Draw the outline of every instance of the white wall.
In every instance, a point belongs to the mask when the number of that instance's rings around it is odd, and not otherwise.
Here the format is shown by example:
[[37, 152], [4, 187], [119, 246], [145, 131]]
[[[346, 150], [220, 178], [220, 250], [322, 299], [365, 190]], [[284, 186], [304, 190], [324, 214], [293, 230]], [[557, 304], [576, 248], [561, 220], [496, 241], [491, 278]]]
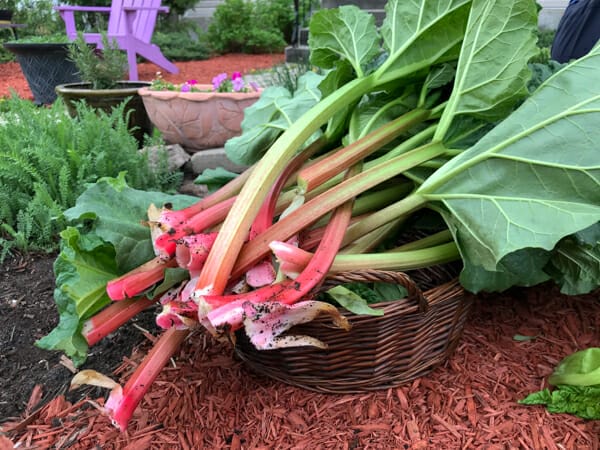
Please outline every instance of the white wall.
[[556, 29], [557, 26], [563, 14], [565, 9], [568, 4], [568, 0], [538, 0], [542, 8], [539, 15], [539, 27], [545, 29]]
[[[555, 29], [567, 5], [569, 0], [538, 0], [542, 8], [539, 15], [539, 24], [540, 28], [551, 29]], [[197, 4], [195, 8], [187, 11], [184, 17], [195, 20], [205, 29], [215, 9], [223, 0], [200, 0]]]

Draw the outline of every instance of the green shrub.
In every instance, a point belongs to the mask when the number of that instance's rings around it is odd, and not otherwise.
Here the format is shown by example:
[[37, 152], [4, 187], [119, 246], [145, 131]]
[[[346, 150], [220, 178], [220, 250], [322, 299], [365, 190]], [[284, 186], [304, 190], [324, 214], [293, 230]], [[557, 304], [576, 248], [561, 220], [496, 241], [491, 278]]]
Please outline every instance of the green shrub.
[[195, 22], [189, 21], [180, 21], [175, 27], [170, 23], [165, 23], [158, 28], [153, 35], [152, 42], [159, 46], [166, 57], [171, 60], [177, 61], [200, 60], [208, 59], [211, 54], [206, 44], [203, 31]]
[[556, 32], [556, 30], [550, 29], [539, 29], [538, 32], [538, 37], [537, 46], [541, 48], [551, 48]]
[[283, 50], [286, 44], [285, 35], [290, 35], [293, 24], [293, 10], [292, 3], [287, 0], [226, 0], [216, 8], [216, 9], [208, 29], [208, 39], [213, 50], [219, 53], [260, 53], [279, 52]]
[[149, 168], [147, 156], [139, 152], [136, 140], [128, 131], [123, 115], [123, 105], [109, 114], [97, 113], [83, 104], [79, 105], [79, 119], [73, 119], [67, 114], [63, 103], [59, 100], [49, 108], [38, 108], [31, 102], [13, 97], [2, 102], [0, 123], [0, 261], [14, 247], [25, 251], [38, 250], [50, 251], [56, 249], [57, 235], [64, 225], [61, 212], [72, 206], [87, 184], [106, 176], [114, 177], [125, 170], [129, 185], [138, 189], [161, 190], [174, 190], [181, 181], [181, 174], [168, 173], [166, 156], [156, 169]]
[[256, 0], [254, 6], [255, 24], [269, 24], [268, 30], [282, 33], [285, 43], [289, 43], [292, 37], [295, 14], [293, 7], [293, 3], [289, 0]]

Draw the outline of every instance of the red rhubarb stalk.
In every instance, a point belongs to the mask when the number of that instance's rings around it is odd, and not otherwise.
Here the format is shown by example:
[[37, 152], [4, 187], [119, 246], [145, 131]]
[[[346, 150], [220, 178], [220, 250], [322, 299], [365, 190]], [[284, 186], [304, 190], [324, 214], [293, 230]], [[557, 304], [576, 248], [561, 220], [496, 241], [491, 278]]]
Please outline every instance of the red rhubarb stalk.
[[[419, 148], [392, 159], [348, 179], [318, 196], [308, 201], [303, 205], [280, 220], [255, 239], [244, 246], [238, 256], [231, 274], [232, 279], [239, 277], [250, 267], [265, 256], [269, 251], [269, 243], [275, 240], [284, 241], [313, 223], [320, 217], [325, 215], [331, 210], [357, 195], [419, 164], [423, 161], [445, 152], [445, 147], [435, 142]], [[402, 201], [404, 207], [411, 211], [424, 205], [427, 201], [419, 196], [411, 195]], [[391, 221], [396, 217], [390, 217]]]
[[[252, 225], [249, 236], [250, 241], [267, 229], [272, 225], [276, 209], [278, 198], [283, 188], [292, 174], [296, 172], [302, 165], [322, 147], [323, 141], [319, 140], [306, 148], [292, 159], [276, 180]], [[270, 256], [268, 255], [261, 261], [246, 271], [246, 280], [249, 285], [255, 288], [261, 287], [272, 283], [276, 277], [276, 273], [273, 267]]]
[[235, 197], [233, 197], [222, 201], [205, 209], [188, 219], [178, 223], [174, 226], [163, 227], [160, 222], [149, 220], [148, 222], [151, 227], [160, 229], [160, 232], [154, 232], [153, 241], [155, 252], [160, 258], [170, 258], [175, 255], [177, 240], [185, 236], [204, 232], [208, 228], [220, 222], [226, 217], [229, 210], [235, 201]]
[[93, 316], [84, 323], [82, 329], [82, 334], [89, 346], [93, 345], [114, 331], [142, 311], [157, 303], [146, 297], [141, 298], [134, 298], [112, 303], [101, 311]]
[[105, 409], [109, 414], [114, 425], [118, 427], [121, 431], [124, 431], [137, 406], [164, 366], [175, 353], [183, 342], [188, 334], [189, 330], [177, 330], [173, 327], [164, 332], [138, 367], [128, 381], [124, 388], [116, 387], [111, 393], [105, 405]]
[[164, 278], [164, 272], [167, 267], [177, 267], [176, 260], [165, 260], [157, 257], [125, 274], [108, 282], [106, 290], [110, 299], [116, 301], [134, 297], [140, 294]]
[[318, 162], [300, 171], [298, 175], [298, 183], [304, 191], [309, 191], [315, 187], [330, 179], [363, 159], [373, 152], [392, 141], [400, 135], [408, 130], [416, 124], [421, 123], [429, 117], [430, 111], [415, 109], [382, 126], [360, 139], [347, 146], [341, 151], [335, 152]]

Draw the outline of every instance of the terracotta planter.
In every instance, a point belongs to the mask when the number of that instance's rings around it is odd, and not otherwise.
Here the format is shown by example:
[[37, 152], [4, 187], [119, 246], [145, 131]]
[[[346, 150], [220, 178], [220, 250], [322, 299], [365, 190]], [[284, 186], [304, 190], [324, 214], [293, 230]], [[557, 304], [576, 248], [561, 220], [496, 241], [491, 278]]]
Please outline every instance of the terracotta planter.
[[[165, 140], [172, 144], [180, 144], [190, 152], [194, 152], [202, 149], [222, 147], [228, 139], [241, 135], [241, 124], [245, 108], [257, 101], [261, 92], [236, 93], [194, 92], [154, 91], [143, 87], [139, 92], [151, 121], [157, 129], [161, 131]], [[212, 90], [212, 85], [196, 85], [200, 89]]]
[[125, 111], [133, 110], [129, 117], [128, 128], [138, 127], [133, 133], [141, 147], [143, 144], [144, 134], [152, 135], [152, 124], [149, 119], [142, 101], [138, 93], [139, 88], [145, 86], [149, 86], [151, 82], [135, 81], [122, 81], [116, 88], [110, 89], [92, 89], [90, 83], [70, 83], [57, 86], [56, 91], [63, 99], [69, 112], [72, 117], [76, 117], [76, 101], [85, 101], [90, 107], [107, 112], [129, 98]]

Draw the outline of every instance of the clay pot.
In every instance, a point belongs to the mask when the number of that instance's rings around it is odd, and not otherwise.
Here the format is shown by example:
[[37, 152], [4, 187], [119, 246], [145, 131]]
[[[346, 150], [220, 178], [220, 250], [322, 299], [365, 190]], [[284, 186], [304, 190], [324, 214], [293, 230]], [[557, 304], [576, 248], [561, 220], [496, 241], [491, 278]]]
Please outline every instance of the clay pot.
[[210, 92], [212, 85], [195, 85], [199, 89], [205, 89], [207, 92], [156, 91], [145, 88], [140, 88], [139, 92], [151, 121], [162, 134], [166, 142], [172, 144], [181, 144], [189, 153], [204, 149], [222, 147], [228, 139], [241, 135], [241, 124], [244, 114], [244, 109], [257, 101], [260, 96], [260, 92], [236, 93], [224, 93]]
[[145, 86], [149, 86], [151, 82], [135, 81], [120, 81], [116, 88], [110, 89], [92, 89], [91, 84], [87, 82], [62, 84], [56, 87], [56, 91], [63, 99], [71, 116], [76, 118], [76, 102], [81, 101], [85, 101], [87, 105], [97, 110], [102, 110], [108, 113], [115, 107], [127, 99], [128, 101], [125, 111], [133, 110], [129, 115], [128, 122], [128, 128], [132, 129], [140, 147], [143, 145], [145, 135], [152, 135], [152, 125], [145, 110], [144, 105], [138, 93], [139, 88]]

